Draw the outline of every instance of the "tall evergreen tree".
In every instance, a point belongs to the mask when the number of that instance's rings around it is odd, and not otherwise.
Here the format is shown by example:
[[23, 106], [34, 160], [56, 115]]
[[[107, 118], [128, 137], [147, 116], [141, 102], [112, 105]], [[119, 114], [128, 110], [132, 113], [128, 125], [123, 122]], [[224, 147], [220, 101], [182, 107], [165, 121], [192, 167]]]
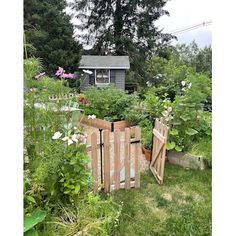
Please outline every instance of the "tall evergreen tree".
[[63, 12], [66, 6], [66, 2], [63, 0], [24, 0], [24, 24], [25, 36], [27, 45], [32, 45], [35, 49], [33, 52], [34, 56], [41, 58], [44, 67], [47, 73], [51, 75], [54, 74], [58, 66], [61, 66], [69, 72], [73, 72], [77, 69], [80, 58], [81, 45], [73, 39], [73, 27], [70, 22], [70, 17]]
[[162, 53], [166, 45], [172, 37], [171, 35], [162, 33], [155, 24], [155, 23], [161, 16], [170, 14], [165, 10], [162, 9], [166, 3], [166, 0], [75, 0], [72, 6], [78, 12], [77, 16], [81, 21], [80, 29], [88, 33], [82, 38], [89, 44], [94, 43], [94, 52], [96, 53], [100, 52], [101, 48], [105, 47], [108, 52], [118, 55], [130, 55], [132, 69], [137, 72], [136, 75], [144, 73], [141, 69], [143, 64], [142, 63], [148, 55], [155, 53], [156, 54]]

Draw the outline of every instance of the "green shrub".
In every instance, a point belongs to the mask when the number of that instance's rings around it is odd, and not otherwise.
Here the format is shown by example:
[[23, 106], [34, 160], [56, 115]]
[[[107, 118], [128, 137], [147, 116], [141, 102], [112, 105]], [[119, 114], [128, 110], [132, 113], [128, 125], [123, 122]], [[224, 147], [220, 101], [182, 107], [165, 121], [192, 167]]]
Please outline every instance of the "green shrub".
[[109, 121], [113, 121], [124, 120], [127, 113], [131, 108], [135, 102], [136, 100], [136, 95], [129, 95], [125, 92], [116, 88], [113, 86], [108, 86], [108, 87], [101, 89], [99, 89], [95, 87], [91, 87], [87, 90], [84, 93], [86, 99], [91, 103], [89, 106], [85, 105], [82, 106], [84, 110], [86, 115], [90, 115], [94, 114], [97, 118], [104, 119]]

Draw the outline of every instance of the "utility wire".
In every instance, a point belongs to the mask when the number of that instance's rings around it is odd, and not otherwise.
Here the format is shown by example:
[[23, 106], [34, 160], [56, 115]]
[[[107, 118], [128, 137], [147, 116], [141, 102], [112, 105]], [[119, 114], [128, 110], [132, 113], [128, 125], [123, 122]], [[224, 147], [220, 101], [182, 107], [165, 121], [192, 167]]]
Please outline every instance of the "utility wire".
[[208, 22], [203, 22], [199, 24], [194, 24], [196, 25], [189, 26], [179, 29], [174, 30], [168, 33], [173, 34], [177, 34], [184, 33], [189, 31], [194, 30], [200, 27], [204, 27], [212, 24], [212, 21], [206, 21]]

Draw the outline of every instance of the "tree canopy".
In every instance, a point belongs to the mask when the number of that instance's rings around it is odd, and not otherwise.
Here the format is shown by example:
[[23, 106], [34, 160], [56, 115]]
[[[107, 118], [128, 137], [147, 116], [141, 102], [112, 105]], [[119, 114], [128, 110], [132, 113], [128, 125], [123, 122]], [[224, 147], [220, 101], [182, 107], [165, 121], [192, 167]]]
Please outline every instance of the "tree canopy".
[[57, 67], [61, 66], [67, 71], [74, 72], [77, 68], [79, 62], [80, 56], [81, 46], [73, 37], [73, 27], [70, 21], [70, 17], [63, 12], [66, 6], [66, 1], [62, 0], [46, 0], [42, 1], [38, 0], [24, 0], [24, 26], [26, 43], [30, 56], [41, 58], [43, 66], [47, 73], [51, 75], [55, 73]]
[[165, 0], [103, 0], [75, 0], [71, 7], [77, 10], [77, 16], [81, 21], [80, 27], [78, 28], [86, 32], [82, 38], [85, 43], [94, 45], [93, 50], [95, 54], [101, 53], [101, 49], [104, 48], [109, 53], [116, 55], [128, 55], [130, 58], [132, 70], [138, 72], [135, 74], [142, 74], [142, 66], [145, 59], [148, 55], [154, 54], [161, 54], [165, 48], [166, 45], [173, 36], [161, 32], [156, 25], [156, 21], [163, 15], [170, 15], [167, 11], [163, 9], [166, 2]]

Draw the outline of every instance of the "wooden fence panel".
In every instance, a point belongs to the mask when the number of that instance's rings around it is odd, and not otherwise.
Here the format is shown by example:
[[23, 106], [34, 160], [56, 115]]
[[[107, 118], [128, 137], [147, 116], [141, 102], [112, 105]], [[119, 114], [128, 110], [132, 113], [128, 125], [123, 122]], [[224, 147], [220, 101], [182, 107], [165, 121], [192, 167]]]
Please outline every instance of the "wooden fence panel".
[[[140, 187], [140, 173], [139, 158], [141, 154], [141, 143], [140, 145], [141, 132], [139, 127], [134, 127], [130, 128], [125, 128], [124, 132], [118, 129], [114, 131], [114, 139], [112, 139], [111, 130], [103, 130], [103, 138], [102, 145], [99, 144], [97, 134], [95, 132], [91, 134], [91, 145], [87, 146], [87, 151], [90, 152], [92, 163], [92, 174], [94, 181], [93, 186], [93, 190], [95, 194], [97, 192], [100, 180], [99, 175], [102, 174], [104, 187], [105, 192], [109, 192], [116, 189], [124, 188], [128, 189], [132, 187], [136, 188]], [[102, 152], [104, 154], [102, 155], [103, 161], [103, 165], [98, 161], [99, 157], [97, 156]], [[114, 142], [114, 149], [111, 153], [112, 146], [110, 145]], [[102, 173], [97, 170], [102, 168]], [[131, 164], [131, 154], [132, 156], [132, 166]], [[101, 152], [97, 151], [102, 148]], [[111, 177], [111, 173], [115, 174]], [[122, 174], [122, 180], [121, 180], [121, 172]], [[133, 148], [130, 147], [134, 144]], [[124, 139], [122, 139], [124, 133]], [[131, 172], [131, 166], [133, 171]], [[131, 174], [132, 172], [132, 180], [131, 178]], [[121, 152], [123, 156], [121, 156]], [[112, 182], [112, 178], [114, 181]]]

